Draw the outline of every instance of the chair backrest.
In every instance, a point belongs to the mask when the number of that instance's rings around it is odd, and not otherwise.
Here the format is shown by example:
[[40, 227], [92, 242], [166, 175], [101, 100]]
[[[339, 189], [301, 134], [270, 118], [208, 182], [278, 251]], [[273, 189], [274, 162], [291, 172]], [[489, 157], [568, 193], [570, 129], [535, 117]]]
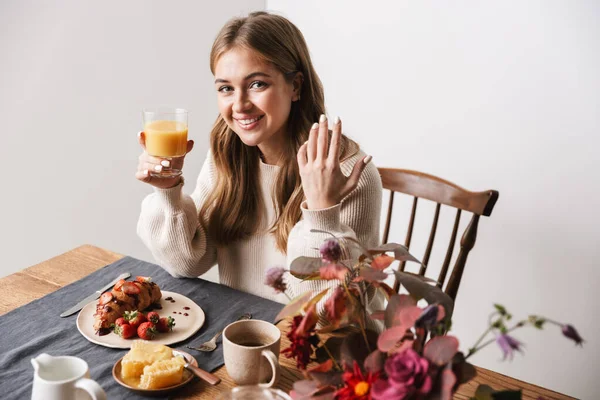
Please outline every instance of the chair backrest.
[[[412, 209], [404, 245], [410, 248], [418, 201], [419, 198], [437, 202], [435, 212], [424, 256], [421, 260], [423, 264], [419, 271], [419, 275], [425, 275], [436, 234], [441, 204], [457, 209], [451, 237], [438, 278], [438, 285], [441, 289], [446, 279], [454, 248], [462, 211], [471, 212], [473, 215], [461, 238], [459, 253], [444, 291], [454, 300], [456, 297], [467, 259], [469, 253], [475, 245], [479, 216], [490, 216], [499, 195], [498, 191], [490, 190], [479, 192], [470, 192], [450, 182], [428, 174], [409, 170], [385, 168], [378, 168], [384, 188], [390, 190], [390, 194], [388, 210], [384, 233], [383, 243], [387, 243], [389, 234], [394, 196], [395, 191], [413, 196]], [[399, 267], [403, 272], [406, 262], [402, 262]], [[394, 290], [399, 291], [399, 284], [396, 280]]]

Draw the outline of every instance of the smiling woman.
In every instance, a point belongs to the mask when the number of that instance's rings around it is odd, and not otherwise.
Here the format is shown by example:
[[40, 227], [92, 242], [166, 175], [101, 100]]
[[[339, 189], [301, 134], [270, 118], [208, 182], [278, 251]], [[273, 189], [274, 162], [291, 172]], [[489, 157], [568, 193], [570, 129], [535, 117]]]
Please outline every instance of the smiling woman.
[[[156, 191], [144, 199], [137, 232], [162, 267], [175, 276], [197, 277], [218, 263], [221, 283], [234, 288], [284, 302], [263, 283], [265, 270], [272, 266], [283, 265], [300, 256], [319, 256], [318, 247], [328, 235], [314, 230], [326, 231], [338, 236], [355, 237], [367, 246], [378, 246], [381, 199], [381, 181], [376, 168], [354, 142], [342, 134], [342, 121], [337, 117], [330, 130], [325, 111], [323, 88], [313, 66], [302, 33], [284, 17], [257, 11], [247, 17], [230, 20], [220, 31], [213, 45], [210, 58], [219, 112], [210, 136], [210, 150], [191, 196], [183, 195], [183, 178], [159, 178], [148, 174], [149, 169], [183, 167], [183, 157], [173, 159], [168, 166], [164, 160], [141, 153], [137, 178], [154, 186]], [[290, 277], [291, 293], [324, 289], [325, 282], [306, 282]], [[144, 147], [144, 134], [140, 133], [140, 144]], [[193, 144], [190, 140], [187, 151], [191, 151]]]

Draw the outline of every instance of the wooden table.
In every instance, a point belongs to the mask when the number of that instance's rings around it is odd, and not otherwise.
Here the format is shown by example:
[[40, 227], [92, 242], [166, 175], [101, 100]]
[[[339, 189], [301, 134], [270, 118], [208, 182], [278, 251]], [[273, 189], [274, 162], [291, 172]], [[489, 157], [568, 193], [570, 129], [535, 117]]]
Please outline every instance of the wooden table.
[[[84, 245], [47, 261], [0, 279], [0, 293], [11, 293], [11, 296], [0, 296], [0, 315], [48, 294], [64, 286], [83, 278], [98, 269], [123, 257], [122, 255], [89, 245]], [[496, 390], [507, 389], [522, 389], [523, 399], [536, 399], [540, 397], [547, 399], [572, 399], [572, 398], [486, 369], [477, 367], [477, 377], [467, 384], [462, 386], [454, 398], [468, 400], [474, 393], [479, 384], [487, 384]], [[178, 393], [178, 398], [185, 399], [214, 399], [221, 391], [236, 386], [222, 366], [215, 373], [223, 380], [219, 385], [212, 387], [197, 380]], [[294, 362], [282, 356], [280, 362], [282, 369], [282, 376], [277, 386], [288, 393], [296, 379], [301, 379], [302, 375], [296, 368]], [[289, 343], [283, 334], [282, 339], [282, 348], [286, 348]], [[278, 326], [283, 330], [287, 328], [287, 324], [282, 323]]]

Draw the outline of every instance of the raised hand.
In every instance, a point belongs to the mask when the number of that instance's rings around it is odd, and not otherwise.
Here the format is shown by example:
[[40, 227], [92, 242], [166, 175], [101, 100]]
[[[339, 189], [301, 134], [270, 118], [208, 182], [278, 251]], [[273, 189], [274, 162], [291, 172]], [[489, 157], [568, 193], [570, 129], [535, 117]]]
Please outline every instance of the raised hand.
[[332, 131], [331, 143], [329, 143], [329, 135], [327, 118], [322, 114], [318, 123], [313, 124], [309, 136], [309, 140], [300, 147], [297, 156], [303, 188], [307, 203], [308, 209], [321, 209], [331, 207], [340, 203], [342, 199], [355, 189], [364, 168], [371, 160], [371, 156], [366, 156], [355, 164], [351, 174], [347, 177], [342, 173], [339, 160], [342, 130], [342, 124], [340, 119], [336, 118]]
[[[137, 179], [156, 187], [164, 189], [173, 187], [178, 185], [181, 180], [181, 176], [171, 177], [157, 177], [150, 174], [151, 171], [159, 172], [164, 169], [173, 168], [181, 170], [183, 166], [185, 156], [179, 157], [172, 157], [170, 161], [165, 159], [151, 156], [147, 154], [146, 149], [144, 132], [138, 132], [138, 139], [139, 143], [144, 150], [139, 157], [137, 170], [135, 175]], [[194, 145], [193, 140], [188, 140], [187, 144], [186, 155], [191, 151]]]

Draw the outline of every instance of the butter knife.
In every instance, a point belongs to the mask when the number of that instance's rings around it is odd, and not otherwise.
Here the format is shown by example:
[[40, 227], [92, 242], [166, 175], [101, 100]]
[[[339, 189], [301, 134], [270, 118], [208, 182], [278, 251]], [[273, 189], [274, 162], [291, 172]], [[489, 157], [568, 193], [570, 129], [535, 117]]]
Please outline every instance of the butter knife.
[[103, 293], [114, 286], [119, 280], [123, 279], [127, 279], [132, 275], [129, 273], [124, 273], [115, 279], [99, 290], [98, 290], [89, 296], [85, 298], [72, 307], [60, 314], [60, 317], [66, 317], [71, 315], [82, 309], [86, 305], [92, 301], [99, 298]]

